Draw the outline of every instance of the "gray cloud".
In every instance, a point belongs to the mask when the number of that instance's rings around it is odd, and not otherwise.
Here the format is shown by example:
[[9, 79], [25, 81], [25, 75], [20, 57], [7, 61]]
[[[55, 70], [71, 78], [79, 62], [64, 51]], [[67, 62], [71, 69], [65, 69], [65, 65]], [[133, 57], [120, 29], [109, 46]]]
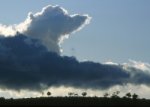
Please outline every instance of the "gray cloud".
[[144, 67], [140, 69], [134, 66], [130, 66], [126, 64], [121, 65], [109, 64], [105, 64], [95, 63], [91, 61], [81, 62], [77, 61], [74, 57], [60, 56], [57, 53], [49, 52], [45, 46], [39, 42], [41, 40], [36, 39], [32, 39], [27, 36], [20, 34], [17, 35], [13, 37], [2, 37], [1, 35], [0, 42], [0, 87], [4, 89], [4, 88], [18, 90], [24, 89], [35, 90], [40, 90], [45, 89], [52, 86], [69, 86], [81, 88], [104, 89], [109, 88], [116, 85], [125, 85], [129, 83], [134, 84], [143, 84], [150, 85], [150, 75], [149, 71], [143, 69]]
[[[91, 61], [80, 62], [73, 57], [61, 56], [59, 55], [60, 51], [60, 43], [70, 34], [74, 32], [79, 30], [87, 24], [89, 23], [91, 18], [87, 15], [69, 15], [65, 9], [61, 7], [57, 6], [48, 6], [44, 8], [43, 7], [42, 11], [35, 14], [30, 13], [25, 21], [17, 25], [13, 26], [6, 26], [0, 25], [0, 84], [0, 88], [5, 89], [5, 88], [10, 89], [19, 90], [23, 89], [36, 90], [42, 90], [52, 86], [67, 86], [83, 88], [104, 89], [117, 85], [125, 85], [129, 83], [132, 84], [141, 84], [150, 85], [150, 65], [142, 63], [135, 63], [134, 65], [128, 64], [124, 64], [120, 65], [111, 63], [107, 64], [96, 63]], [[17, 31], [22, 33], [16, 33]]]

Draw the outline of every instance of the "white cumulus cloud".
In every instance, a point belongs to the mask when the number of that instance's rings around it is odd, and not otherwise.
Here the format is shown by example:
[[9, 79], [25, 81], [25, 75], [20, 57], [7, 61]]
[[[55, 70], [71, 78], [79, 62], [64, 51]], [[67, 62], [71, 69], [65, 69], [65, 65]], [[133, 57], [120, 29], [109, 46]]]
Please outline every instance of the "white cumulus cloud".
[[0, 35], [8, 36], [12, 36], [16, 34], [16, 32], [20, 32], [32, 38], [39, 39], [42, 43], [44, 45], [48, 48], [48, 50], [53, 52], [60, 53], [61, 51], [61, 43], [65, 40], [63, 39], [68, 38], [71, 33], [81, 30], [84, 26], [90, 23], [91, 17], [90, 17], [87, 15], [82, 15], [76, 14], [70, 15], [67, 10], [66, 11], [63, 7], [57, 6], [53, 6], [49, 5], [45, 7], [41, 10], [41, 11], [34, 14], [30, 12], [24, 22], [23, 22], [19, 24], [7, 26], [1, 24], [0, 27]]

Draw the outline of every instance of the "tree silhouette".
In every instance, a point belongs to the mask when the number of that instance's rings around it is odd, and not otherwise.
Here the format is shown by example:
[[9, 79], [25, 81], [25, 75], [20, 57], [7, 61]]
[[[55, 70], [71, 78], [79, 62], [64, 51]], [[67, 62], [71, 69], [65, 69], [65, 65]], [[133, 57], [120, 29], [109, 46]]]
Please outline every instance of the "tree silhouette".
[[82, 95], [84, 98], [87, 94], [87, 92], [82, 92]]
[[68, 95], [71, 96], [75, 93], [69, 92]]
[[117, 91], [113, 93], [111, 97], [112, 98], [119, 98], [119, 96], [118, 96], [120, 92], [121, 91]]
[[106, 98], [110, 95], [108, 93], [104, 93], [104, 97]]
[[138, 97], [138, 95], [134, 93], [132, 96], [133, 99], [137, 99]]
[[48, 91], [47, 94], [49, 97], [51, 94], [51, 92]]
[[74, 96], [78, 96], [77, 92], [76, 94], [75, 92]]
[[127, 93], [126, 96], [127, 98], [131, 98], [132, 94], [131, 96], [131, 93]]

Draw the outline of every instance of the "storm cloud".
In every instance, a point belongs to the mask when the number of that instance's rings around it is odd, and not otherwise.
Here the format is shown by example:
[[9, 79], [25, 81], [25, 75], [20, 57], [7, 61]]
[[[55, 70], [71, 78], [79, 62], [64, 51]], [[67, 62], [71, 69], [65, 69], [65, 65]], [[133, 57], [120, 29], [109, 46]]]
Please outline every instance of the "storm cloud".
[[25, 21], [17, 25], [10, 26], [0, 25], [0, 88], [3, 89], [22, 90], [26, 89], [31, 90], [40, 90], [47, 89], [50, 87], [60, 86], [80, 88], [105, 89], [118, 85], [123, 86], [129, 83], [135, 85], [144, 84], [148, 86], [150, 85], [150, 65], [142, 63], [123, 64], [119, 64], [109, 63], [105, 64], [97, 63], [90, 61], [79, 62], [75, 57], [60, 56], [61, 49], [60, 45], [67, 36], [65, 36], [79, 30], [89, 23], [91, 18], [87, 15], [78, 15], [80, 14], [69, 15], [67, 11], [63, 8], [59, 6], [47, 6], [42, 9], [42, 11], [35, 14], [30, 13]]
[[140, 69], [134, 66], [131, 66], [127, 64], [120, 65], [112, 64], [104, 64], [96, 63], [89, 61], [81, 62], [77, 61], [74, 57], [61, 56], [55, 52], [51, 52], [37, 39], [32, 39], [27, 36], [21, 34], [17, 34], [16, 36], [11, 37], [7, 37], [1, 36], [0, 41], [0, 88], [5, 89], [9, 89], [20, 90], [22, 89], [37, 90], [47, 89], [48, 87], [55, 86], [68, 86], [80, 88], [105, 89], [117, 85], [126, 85], [127, 83], [136, 84], [143, 84], [150, 85], [150, 72], [146, 69]]

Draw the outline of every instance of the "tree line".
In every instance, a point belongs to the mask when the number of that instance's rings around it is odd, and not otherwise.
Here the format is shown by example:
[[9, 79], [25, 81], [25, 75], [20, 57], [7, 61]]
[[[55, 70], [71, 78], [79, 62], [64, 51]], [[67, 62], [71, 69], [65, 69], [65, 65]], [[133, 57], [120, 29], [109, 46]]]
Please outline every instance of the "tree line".
[[[106, 98], [120, 98], [119, 93], [120, 95], [120, 91], [116, 91], [116, 92], [111, 93], [113, 94], [106, 93], [108, 92], [104, 93], [103, 97]], [[68, 96], [71, 97], [85, 97], [89, 94], [86, 92], [82, 92], [80, 96], [78, 93], [72, 92], [68, 92]], [[136, 99], [140, 98], [138, 97], [140, 96], [135, 93], [133, 93], [133, 94], [129, 92], [125, 94], [122, 98]], [[52, 94], [49, 90], [47, 93], [47, 96], [49, 96], [49, 98]], [[44, 93], [41, 94], [44, 95]]]

